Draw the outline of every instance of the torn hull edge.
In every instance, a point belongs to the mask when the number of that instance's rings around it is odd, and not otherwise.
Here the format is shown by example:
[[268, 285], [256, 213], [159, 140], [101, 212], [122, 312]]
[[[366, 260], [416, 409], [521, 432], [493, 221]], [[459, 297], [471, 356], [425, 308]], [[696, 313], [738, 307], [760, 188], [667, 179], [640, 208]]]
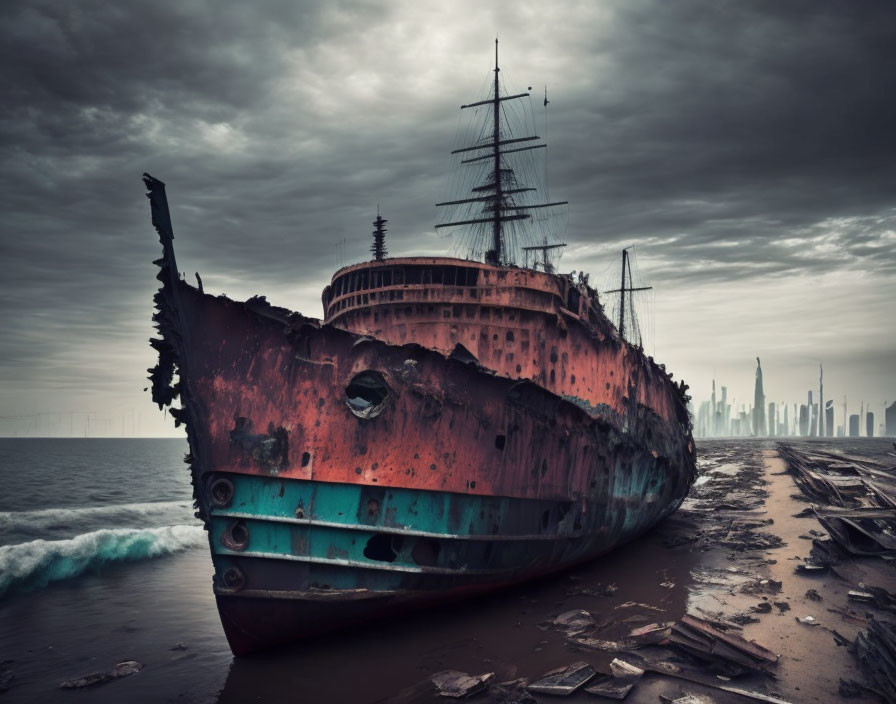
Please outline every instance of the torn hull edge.
[[162, 338], [152, 341], [160, 362], [150, 372], [153, 400], [163, 408], [179, 397], [181, 408], [170, 408], [176, 424], [186, 425], [196, 509], [207, 529], [215, 571], [214, 587], [225, 634], [236, 655], [363, 621], [516, 583], [589, 560], [639, 535], [679, 507], [694, 477], [695, 465], [689, 426], [668, 422], [644, 406], [629, 401], [624, 414], [581, 406], [529, 382], [500, 377], [474, 362], [414, 345], [393, 345], [327, 325], [255, 299], [242, 303], [206, 294], [179, 279], [171, 245], [154, 203], [153, 216], [163, 247], [154, 319]]

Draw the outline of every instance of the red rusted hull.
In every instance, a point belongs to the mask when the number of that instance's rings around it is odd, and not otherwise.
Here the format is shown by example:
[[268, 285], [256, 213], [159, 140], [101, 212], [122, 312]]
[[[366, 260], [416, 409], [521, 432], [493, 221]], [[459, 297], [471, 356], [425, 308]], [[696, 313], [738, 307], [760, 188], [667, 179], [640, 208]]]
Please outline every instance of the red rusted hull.
[[[163, 406], [179, 395], [183, 408], [171, 410], [176, 420], [186, 424], [197, 508], [209, 531], [219, 609], [231, 648], [238, 654], [358, 622], [515, 583], [591, 559], [644, 532], [680, 505], [694, 476], [694, 449], [682, 395], [660, 369], [612, 333], [572, 325], [555, 340], [569, 369], [598, 364], [599, 374], [580, 382], [591, 388], [589, 399], [552, 391], [536, 380], [516, 378], [503, 361], [496, 370], [461, 350], [393, 343], [268, 306], [262, 298], [240, 303], [203, 293], [176, 279], [173, 252], [160, 227], [166, 255], [160, 262], [163, 285], [156, 299], [160, 362], [152, 372], [154, 399]], [[538, 338], [536, 310], [515, 319]], [[553, 355], [547, 333], [540, 336], [548, 361]], [[587, 355], [590, 361], [580, 364], [569, 354]]]

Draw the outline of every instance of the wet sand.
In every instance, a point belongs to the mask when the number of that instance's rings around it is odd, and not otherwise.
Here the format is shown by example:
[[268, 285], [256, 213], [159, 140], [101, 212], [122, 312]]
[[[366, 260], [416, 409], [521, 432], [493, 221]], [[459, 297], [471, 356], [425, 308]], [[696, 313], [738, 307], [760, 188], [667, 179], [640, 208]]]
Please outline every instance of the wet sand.
[[[837, 702], [840, 678], [862, 680], [852, 655], [836, 644], [830, 628], [851, 640], [864, 625], [829, 609], [846, 610], [848, 585], [833, 575], [805, 576], [795, 573], [796, 557], [807, 557], [812, 542], [800, 537], [821, 529], [816, 519], [792, 517], [807, 506], [770, 441], [714, 441], [699, 444], [701, 481], [680, 511], [645, 536], [588, 565], [495, 594], [370, 625], [255, 656], [233, 659], [223, 638], [211, 590], [211, 564], [204, 550], [192, 550], [167, 558], [115, 567], [37, 592], [9, 597], [0, 608], [0, 660], [12, 659], [15, 678], [4, 697], [10, 701], [149, 702], [440, 702], [429, 676], [448, 668], [475, 674], [495, 672], [494, 683], [523, 677], [533, 681], [549, 670], [583, 660], [605, 672], [614, 653], [582, 649], [569, 643], [566, 630], [551, 624], [558, 615], [576, 608], [588, 611], [597, 623], [592, 633], [604, 640], [619, 640], [634, 628], [658, 621], [676, 621], [688, 612], [706, 618], [728, 619], [740, 613], [759, 620], [745, 625], [742, 634], [781, 655], [774, 679], [753, 674], [715, 682], [773, 695], [787, 702]], [[719, 704], [751, 700], [703, 685], [648, 673], [625, 700], [639, 704], [692, 692], [706, 695]], [[146, 664], [139, 674], [83, 691], [59, 690], [61, 680], [106, 669], [127, 658]], [[580, 691], [562, 702], [606, 701]], [[493, 687], [470, 701], [499, 702]], [[806, 627], [794, 618], [814, 615], [822, 625]], [[762, 579], [782, 582], [779, 593], [762, 585]], [[769, 613], [750, 612], [763, 601], [773, 604]], [[882, 700], [867, 693], [852, 701], [875, 702]], [[554, 696], [534, 695], [537, 702], [562, 701]], [[810, 601], [804, 594], [814, 588], [822, 601]]]

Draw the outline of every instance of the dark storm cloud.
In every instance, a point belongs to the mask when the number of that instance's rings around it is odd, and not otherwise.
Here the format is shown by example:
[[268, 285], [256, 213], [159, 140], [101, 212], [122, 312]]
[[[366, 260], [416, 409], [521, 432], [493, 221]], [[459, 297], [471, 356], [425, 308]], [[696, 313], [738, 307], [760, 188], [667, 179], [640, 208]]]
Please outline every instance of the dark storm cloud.
[[592, 265], [618, 247], [635, 242], [655, 284], [668, 289], [749, 278], [861, 269], [894, 282], [896, 91], [896, 11], [889, 2], [633, 2], [566, 7], [545, 18], [539, 5], [428, 7], [412, 2], [300, 3], [283, 1], [262, 3], [187, 2], [116, 5], [99, 2], [7, 2], [0, 9], [2, 208], [3, 298], [0, 382], [9, 389], [113, 386], [136, 388], [151, 357], [143, 342], [150, 332], [151, 261], [158, 253], [138, 175], [147, 170], [168, 183], [179, 262], [189, 275], [199, 268], [208, 288], [238, 296], [267, 291], [277, 303], [320, 313], [314, 301], [341, 254], [351, 261], [367, 256], [369, 224], [379, 202], [390, 221], [392, 254], [447, 250], [451, 242], [432, 233], [460, 103], [473, 96], [488, 72], [493, 31], [500, 30], [511, 75], [530, 83], [548, 82], [551, 94], [550, 161], [552, 195], [571, 201], [566, 268]]
[[[680, 235], [669, 262], [674, 265], [700, 254], [722, 264], [732, 256], [769, 270], [783, 272], [831, 266], [825, 259], [800, 258], [788, 264], [774, 242], [838, 216], [893, 215], [896, 174], [892, 166], [896, 148], [896, 67], [891, 59], [896, 33], [896, 12], [890, 3], [656, 3], [625, 6], [611, 35], [596, 37], [594, 48], [608, 55], [607, 69], [581, 78], [575, 114], [555, 117], [563, 126], [564, 143], [587, 136], [592, 153], [578, 160], [565, 179], [574, 187], [569, 199], [594, 204], [587, 221], [575, 220], [577, 235], [583, 239]], [[852, 232], [842, 233], [843, 246], [867, 234], [864, 221]], [[884, 254], [876, 263], [893, 267], [893, 249]], [[737, 250], [713, 249], [718, 242], [738, 242]]]

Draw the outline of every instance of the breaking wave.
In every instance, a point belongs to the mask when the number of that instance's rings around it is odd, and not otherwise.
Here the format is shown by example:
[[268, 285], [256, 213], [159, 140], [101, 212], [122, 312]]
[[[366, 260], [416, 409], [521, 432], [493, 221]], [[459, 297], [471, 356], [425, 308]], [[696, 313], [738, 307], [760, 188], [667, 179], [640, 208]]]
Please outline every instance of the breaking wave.
[[[0, 511], [0, 542], [19, 542], [24, 538], [53, 538], [70, 537], [105, 526], [138, 528], [153, 524], [161, 526], [183, 523], [191, 521], [193, 510], [191, 501], [168, 501], [164, 502], [135, 503], [73, 508], [52, 508], [23, 511]], [[21, 536], [17, 541], [3, 539], [4, 535]]]
[[25, 543], [0, 547], [0, 598], [11, 588], [31, 589], [43, 587], [51, 582], [65, 580], [110, 563], [126, 561], [137, 561], [167, 555], [189, 548], [203, 545], [206, 541], [205, 529], [197, 525], [173, 525], [154, 528], [135, 529], [127, 528], [97, 530], [65, 540], [48, 541], [40, 539]]

